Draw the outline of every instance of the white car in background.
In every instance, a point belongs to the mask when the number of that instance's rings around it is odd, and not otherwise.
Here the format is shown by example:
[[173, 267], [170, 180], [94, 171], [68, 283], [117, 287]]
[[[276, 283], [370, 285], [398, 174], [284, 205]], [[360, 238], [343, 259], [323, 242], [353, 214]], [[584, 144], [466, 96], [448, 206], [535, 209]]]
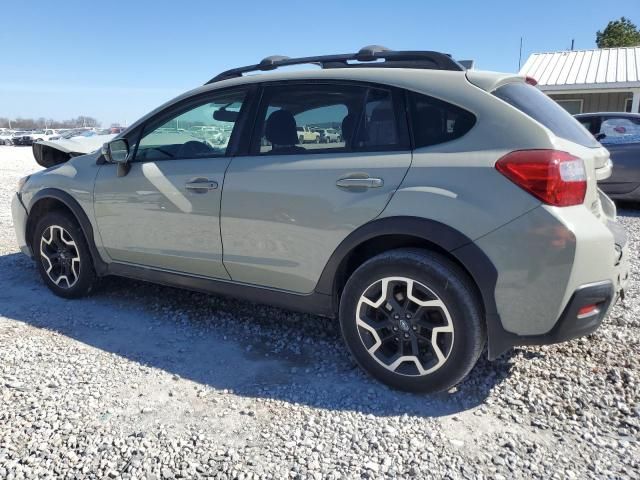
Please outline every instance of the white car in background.
[[46, 141], [58, 135], [57, 131], [53, 129], [40, 129], [42, 130], [37, 130], [32, 133], [33, 142]]
[[0, 145], [12, 145], [12, 138], [15, 132], [11, 130], [3, 130], [0, 134]]
[[320, 133], [321, 137], [320, 139], [321, 143], [336, 143], [341, 141], [341, 135], [336, 129], [330, 128], [322, 129], [315, 130]]

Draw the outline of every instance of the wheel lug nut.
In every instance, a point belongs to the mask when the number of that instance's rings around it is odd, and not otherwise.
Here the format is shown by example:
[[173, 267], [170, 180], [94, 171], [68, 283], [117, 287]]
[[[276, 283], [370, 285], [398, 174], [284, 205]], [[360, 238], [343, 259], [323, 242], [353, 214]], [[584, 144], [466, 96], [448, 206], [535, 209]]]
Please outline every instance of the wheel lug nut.
[[409, 334], [407, 333], [405, 333], [404, 336], [405, 338], [409, 338]]
[[417, 331], [417, 327], [415, 326], [414, 326], [411, 328], [415, 331]]
[[398, 331], [398, 327], [396, 326], [394, 326], [393, 329], [393, 331]]
[[407, 319], [411, 319], [412, 317], [413, 316], [409, 313], [407, 313], [406, 316]]
[[395, 320], [399, 319], [399, 315], [397, 314], [395, 314], [394, 317], [394, 319], [397, 319]]
[[395, 341], [399, 341], [399, 338], [397, 337], [394, 338]]

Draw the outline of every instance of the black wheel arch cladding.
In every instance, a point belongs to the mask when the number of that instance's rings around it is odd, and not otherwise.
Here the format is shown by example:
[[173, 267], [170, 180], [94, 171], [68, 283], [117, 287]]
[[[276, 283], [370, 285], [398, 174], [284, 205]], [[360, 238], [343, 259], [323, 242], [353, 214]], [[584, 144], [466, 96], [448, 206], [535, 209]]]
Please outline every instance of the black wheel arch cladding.
[[358, 246], [369, 240], [386, 235], [403, 235], [415, 237], [424, 241], [426, 245], [435, 245], [445, 252], [467, 272], [475, 284], [482, 304], [487, 325], [489, 358], [495, 358], [512, 346], [517, 344], [517, 336], [509, 333], [503, 327], [497, 310], [495, 291], [498, 275], [496, 268], [487, 255], [468, 237], [452, 227], [434, 220], [408, 216], [382, 218], [372, 221], [355, 230], [344, 239], [336, 249], [328, 261], [316, 286], [316, 292], [336, 297], [336, 281], [349, 256]]
[[61, 203], [72, 213], [79, 225], [83, 233], [93, 261], [95, 271], [99, 275], [104, 275], [107, 271], [107, 265], [100, 256], [95, 245], [93, 228], [85, 212], [77, 201], [69, 194], [61, 190], [53, 188], [47, 188], [37, 192], [30, 201], [28, 206], [27, 235], [33, 235], [33, 230], [38, 220], [32, 216], [33, 209], [40, 201], [50, 199], [55, 200]]

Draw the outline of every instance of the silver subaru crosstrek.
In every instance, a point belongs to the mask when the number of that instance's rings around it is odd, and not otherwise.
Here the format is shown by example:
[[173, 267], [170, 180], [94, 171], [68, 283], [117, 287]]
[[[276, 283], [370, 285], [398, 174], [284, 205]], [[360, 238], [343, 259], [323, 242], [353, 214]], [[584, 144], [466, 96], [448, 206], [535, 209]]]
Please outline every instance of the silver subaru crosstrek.
[[[532, 78], [466, 69], [446, 54], [424, 51], [393, 51], [373, 45], [353, 54], [301, 58], [269, 57], [256, 65], [230, 70], [151, 112], [95, 153], [70, 158], [49, 156], [44, 165], [57, 164], [21, 180], [12, 207], [19, 246], [34, 258], [44, 281], [55, 294], [69, 298], [88, 294], [100, 276], [116, 275], [247, 299], [339, 319], [345, 342], [362, 369], [386, 384], [410, 391], [438, 391], [456, 384], [469, 373], [488, 341], [488, 356], [493, 359], [512, 346], [560, 342], [595, 331], [628, 282], [626, 236], [616, 220], [615, 206], [595, 183], [611, 174], [609, 155], [577, 121], [535, 87]], [[325, 143], [299, 142], [298, 128], [338, 130], [340, 141]], [[321, 66], [318, 70], [244, 75], [308, 62]]]

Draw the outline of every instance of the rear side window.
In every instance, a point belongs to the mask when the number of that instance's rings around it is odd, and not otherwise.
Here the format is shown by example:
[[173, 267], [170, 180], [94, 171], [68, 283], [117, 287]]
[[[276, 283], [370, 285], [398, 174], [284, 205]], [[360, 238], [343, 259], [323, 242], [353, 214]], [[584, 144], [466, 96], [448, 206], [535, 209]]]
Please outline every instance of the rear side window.
[[640, 143], [640, 118], [616, 118], [615, 117], [606, 119], [601, 123], [600, 133], [602, 137], [600, 141], [603, 145], [621, 144]]
[[596, 147], [600, 145], [589, 132], [563, 108], [538, 89], [525, 83], [516, 82], [507, 84], [500, 87], [492, 93], [496, 96], [545, 126], [557, 136], [587, 147]]
[[473, 114], [461, 108], [440, 100], [414, 92], [409, 92], [409, 98], [414, 146], [418, 148], [442, 143], [462, 137], [474, 126], [476, 119]]

